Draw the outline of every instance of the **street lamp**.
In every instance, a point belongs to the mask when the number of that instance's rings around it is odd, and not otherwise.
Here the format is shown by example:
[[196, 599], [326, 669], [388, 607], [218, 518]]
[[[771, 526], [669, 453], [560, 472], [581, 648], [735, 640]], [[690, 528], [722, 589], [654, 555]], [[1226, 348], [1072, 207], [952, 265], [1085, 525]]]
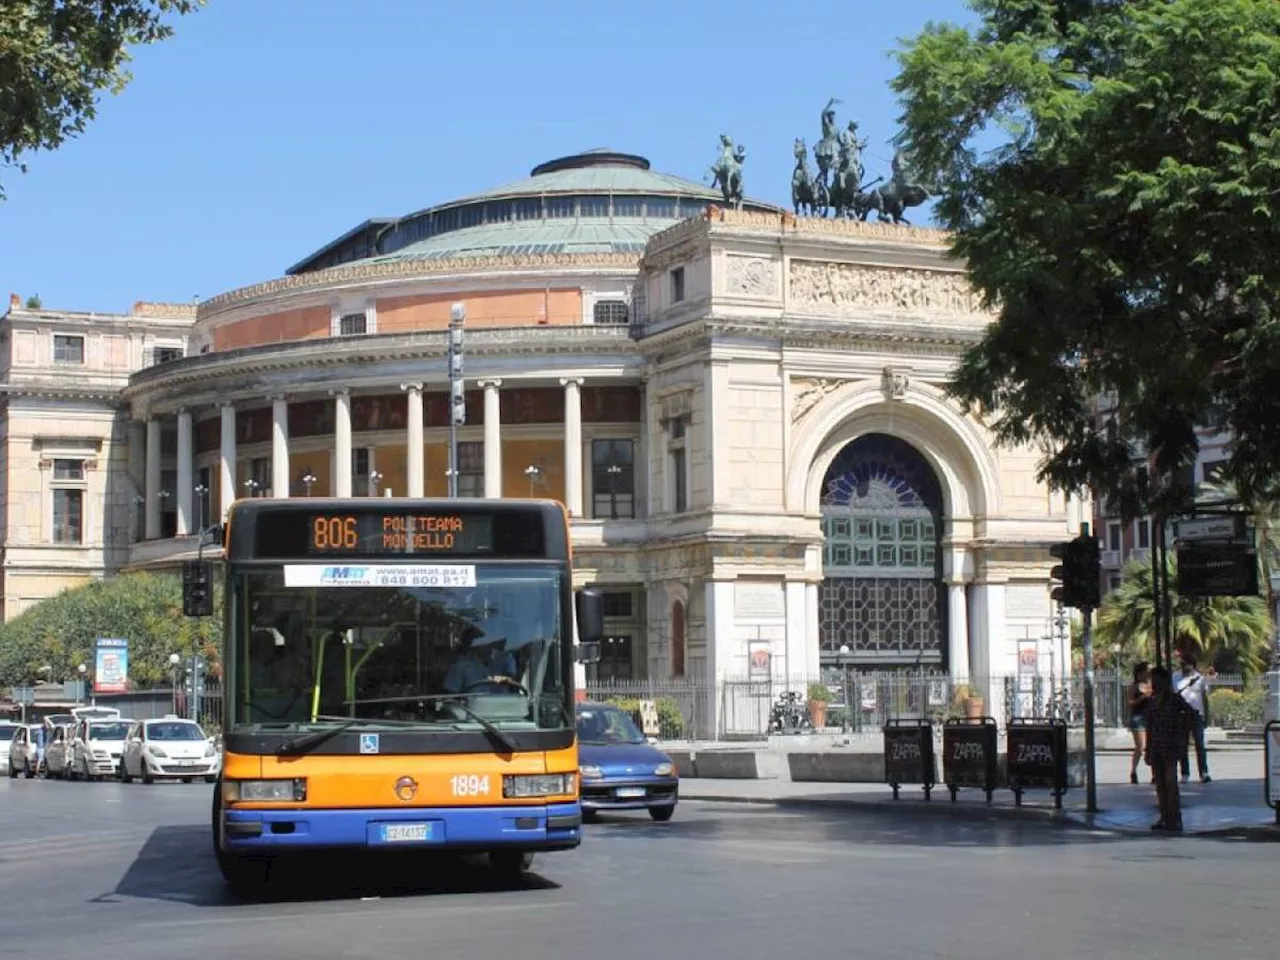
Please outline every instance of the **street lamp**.
[[254, 497], [259, 485], [255, 479], [251, 478], [244, 481], [244, 485], [246, 489], [248, 497]]
[[449, 455], [450, 473], [448, 478], [450, 499], [458, 497], [458, 428], [466, 423], [465, 392], [463, 376], [463, 353], [464, 327], [467, 314], [465, 303], [457, 302], [452, 305], [449, 329], [448, 358], [448, 373], [450, 386], [451, 408], [449, 442], [450, 446]]
[[843, 697], [845, 705], [844, 716], [842, 722], [842, 733], [848, 733], [853, 727], [853, 701], [849, 681], [849, 672], [847, 660], [851, 652], [848, 644], [842, 644], [839, 649], [839, 662], [842, 668], [843, 676]]
[[196, 497], [197, 531], [203, 531], [205, 524], [204, 496], [209, 492], [209, 487], [201, 482], [194, 489], [194, 493]]
[[170, 654], [168, 659], [171, 669], [171, 676], [173, 712], [176, 714], [178, 710], [177, 704], [178, 700], [178, 667], [181, 657], [176, 652]]
[[308, 467], [303, 474], [300, 479], [305, 488], [307, 497], [311, 497], [311, 491], [313, 486], [317, 481], [316, 477]]
[[535, 465], [531, 464], [525, 468], [524, 474], [529, 478], [529, 484], [530, 490], [529, 495], [531, 499], [534, 497], [534, 486], [540, 476], [541, 472], [540, 468]]
[[609, 483], [611, 507], [611, 519], [618, 520], [617, 509], [617, 494], [616, 487], [617, 477], [623, 472], [623, 468], [617, 464], [610, 464], [606, 471], [609, 477]]
[[380, 471], [372, 470], [368, 476], [368, 495], [372, 497], [377, 495], [378, 484], [384, 476]]
[[[77, 667], [77, 671], [79, 675], [82, 688], [81, 696], [83, 697], [84, 693], [87, 692], [87, 675], [88, 669], [85, 663], [80, 663]], [[95, 702], [92, 696], [90, 697], [91, 705]]]

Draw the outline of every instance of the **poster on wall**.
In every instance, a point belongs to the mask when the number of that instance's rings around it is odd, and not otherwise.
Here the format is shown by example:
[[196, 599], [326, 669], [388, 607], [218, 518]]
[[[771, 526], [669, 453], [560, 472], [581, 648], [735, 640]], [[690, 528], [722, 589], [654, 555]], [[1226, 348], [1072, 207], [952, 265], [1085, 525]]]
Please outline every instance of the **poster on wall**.
[[766, 641], [753, 641], [748, 644], [749, 674], [749, 680], [753, 682], [767, 682], [771, 676], [771, 660], [770, 643]]
[[126, 692], [128, 688], [128, 640], [119, 638], [98, 638], [95, 642], [95, 665], [93, 681], [93, 693], [117, 693]]

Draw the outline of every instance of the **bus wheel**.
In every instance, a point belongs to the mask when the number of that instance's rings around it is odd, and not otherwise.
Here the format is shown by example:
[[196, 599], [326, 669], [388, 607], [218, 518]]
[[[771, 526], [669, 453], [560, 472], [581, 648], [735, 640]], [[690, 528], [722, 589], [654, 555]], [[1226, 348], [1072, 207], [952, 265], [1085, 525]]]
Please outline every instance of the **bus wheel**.
[[531, 868], [534, 857], [533, 852], [522, 851], [502, 850], [490, 852], [488, 856], [491, 868], [502, 878], [508, 880], [514, 880], [519, 878]]
[[227, 853], [222, 849], [221, 836], [221, 791], [215, 789], [212, 806], [212, 831], [215, 859], [220, 872], [225, 882], [234, 894], [245, 899], [253, 899], [260, 896], [266, 885], [269, 863], [246, 858]]

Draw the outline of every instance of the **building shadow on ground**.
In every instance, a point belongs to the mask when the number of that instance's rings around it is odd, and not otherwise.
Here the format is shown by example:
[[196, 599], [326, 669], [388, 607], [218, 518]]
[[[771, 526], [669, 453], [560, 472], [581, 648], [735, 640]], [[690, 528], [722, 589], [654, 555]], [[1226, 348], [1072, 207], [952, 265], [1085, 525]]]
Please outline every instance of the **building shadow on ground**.
[[504, 879], [480, 857], [414, 852], [304, 855], [271, 863], [268, 886], [247, 898], [232, 893], [224, 882], [215, 861], [208, 826], [162, 826], [153, 831], [113, 891], [95, 899], [109, 903], [115, 895], [177, 902], [202, 907], [234, 907], [250, 902], [306, 902], [420, 896], [464, 896], [506, 891], [534, 891], [559, 889], [557, 884], [539, 875], [537, 858], [530, 872], [512, 882]]

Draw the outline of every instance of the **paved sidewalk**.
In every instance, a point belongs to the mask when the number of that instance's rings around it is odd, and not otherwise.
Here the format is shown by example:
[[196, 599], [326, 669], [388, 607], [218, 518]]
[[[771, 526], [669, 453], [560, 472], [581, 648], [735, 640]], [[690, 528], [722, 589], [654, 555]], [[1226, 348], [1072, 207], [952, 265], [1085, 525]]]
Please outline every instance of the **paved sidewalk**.
[[[1017, 807], [1011, 790], [997, 789], [989, 805], [982, 791], [961, 789], [954, 804], [946, 787], [936, 786], [927, 802], [919, 785], [904, 785], [896, 802], [887, 784], [799, 782], [784, 780], [739, 780], [681, 779], [681, 799], [800, 806], [892, 810], [930, 815], [1037, 820], [1128, 833], [1148, 833], [1158, 814], [1147, 767], [1139, 767], [1140, 785], [1128, 783], [1128, 758], [1113, 756], [1098, 758], [1098, 814], [1086, 813], [1084, 787], [1070, 790], [1064, 798], [1062, 810], [1054, 810], [1052, 798], [1046, 791], [1024, 793], [1022, 807]], [[1189, 834], [1280, 841], [1275, 814], [1265, 803], [1261, 776], [1262, 751], [1210, 754], [1210, 769], [1215, 779], [1207, 785], [1196, 780], [1180, 786], [1183, 803], [1184, 829]]]

